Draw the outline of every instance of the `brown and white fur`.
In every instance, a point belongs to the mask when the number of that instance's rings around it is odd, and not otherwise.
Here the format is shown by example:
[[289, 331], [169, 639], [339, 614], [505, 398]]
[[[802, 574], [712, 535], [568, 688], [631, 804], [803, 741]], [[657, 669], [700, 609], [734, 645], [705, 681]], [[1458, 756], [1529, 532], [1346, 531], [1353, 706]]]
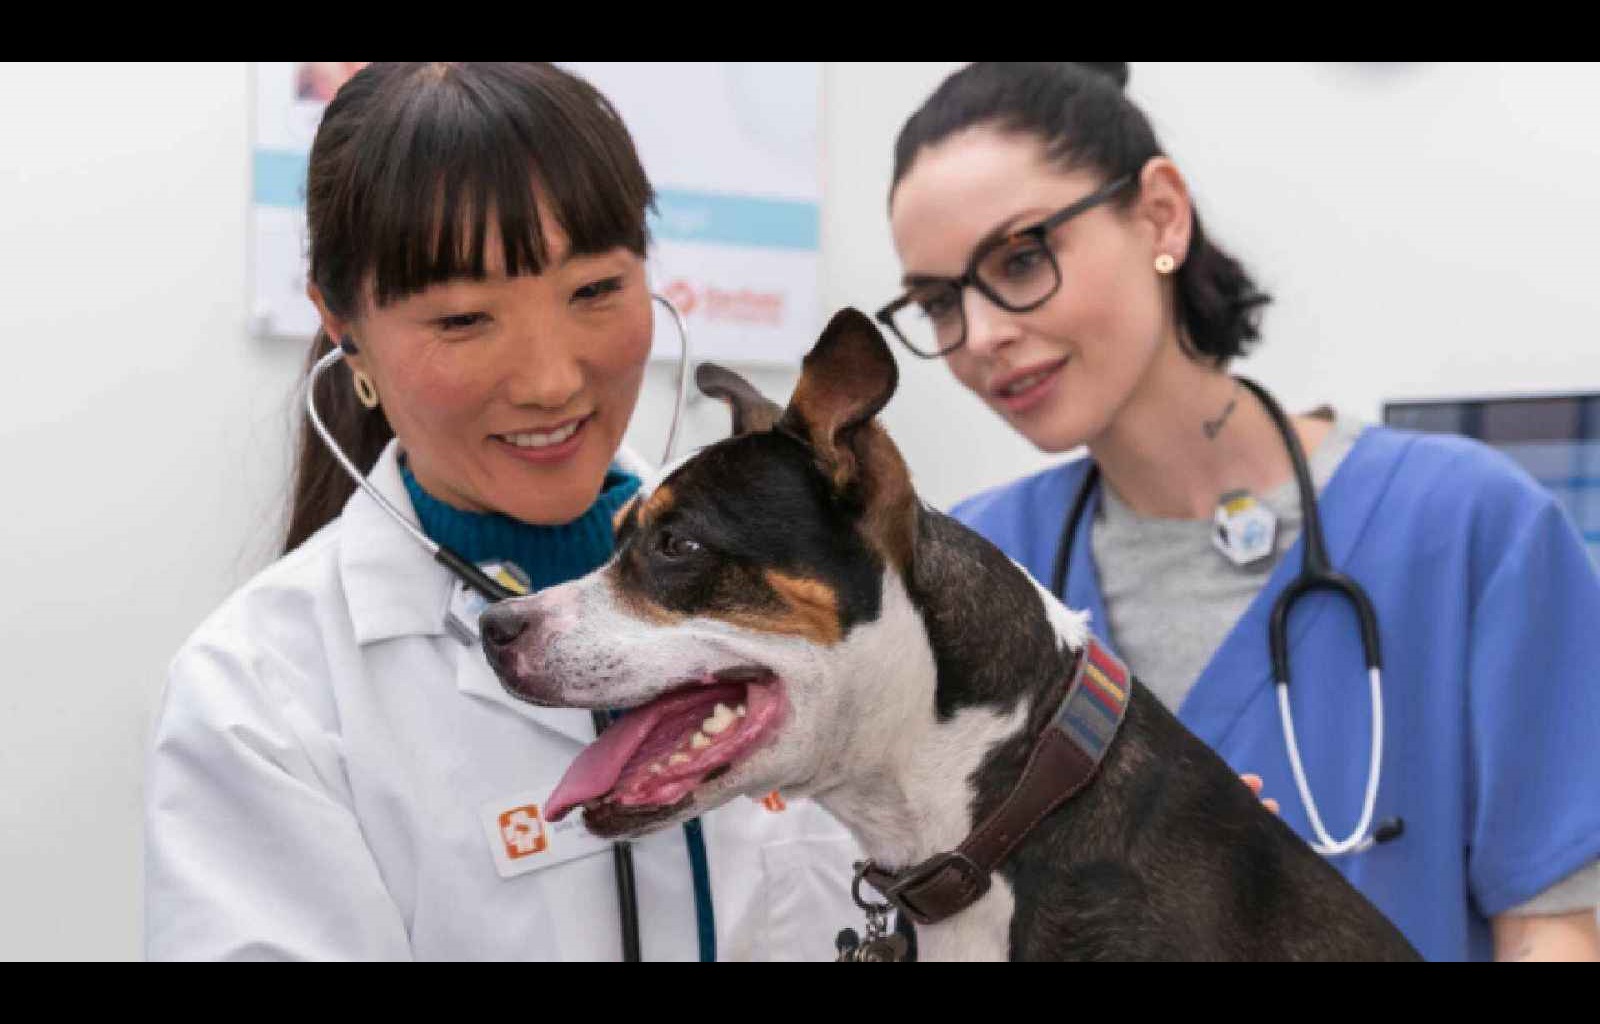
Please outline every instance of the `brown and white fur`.
[[[554, 803], [582, 806], [592, 832], [636, 836], [703, 813], [735, 797], [771, 792], [814, 797], [847, 826], [876, 863], [895, 869], [955, 848], [1014, 784], [1086, 637], [1087, 625], [979, 536], [918, 501], [900, 454], [874, 419], [897, 386], [894, 360], [870, 320], [849, 309], [834, 319], [810, 354], [790, 405], [781, 410], [728, 370], [702, 366], [699, 385], [732, 406], [735, 436], [697, 453], [622, 511], [615, 558], [588, 577], [492, 608], [483, 621], [484, 648], [511, 693], [543, 705], [634, 709], [573, 766]], [[918, 957], [927, 960], [1219, 958], [1233, 959], [1416, 958], [1397, 930], [1257, 801], [1227, 766], [1136, 683], [1125, 722], [1092, 785], [1045, 819], [1005, 864], [980, 902], [942, 923], [917, 928]]]

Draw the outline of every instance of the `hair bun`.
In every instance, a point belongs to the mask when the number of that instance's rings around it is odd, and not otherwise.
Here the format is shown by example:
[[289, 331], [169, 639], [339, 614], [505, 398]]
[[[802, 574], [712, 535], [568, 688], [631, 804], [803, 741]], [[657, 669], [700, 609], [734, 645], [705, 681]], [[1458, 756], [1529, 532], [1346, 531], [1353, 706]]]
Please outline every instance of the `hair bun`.
[[1073, 62], [1076, 66], [1108, 78], [1121, 90], [1125, 89], [1130, 77], [1130, 70], [1128, 62]]

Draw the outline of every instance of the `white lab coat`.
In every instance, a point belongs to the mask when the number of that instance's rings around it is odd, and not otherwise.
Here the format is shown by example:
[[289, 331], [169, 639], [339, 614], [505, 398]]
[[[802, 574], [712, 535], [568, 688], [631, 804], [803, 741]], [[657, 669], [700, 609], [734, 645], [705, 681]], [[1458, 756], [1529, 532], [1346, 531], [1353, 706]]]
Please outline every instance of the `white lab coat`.
[[[588, 712], [537, 708], [508, 696], [475, 645], [467, 645], [445, 627], [456, 580], [359, 490], [336, 521], [236, 592], [188, 641], [175, 658], [156, 725], [146, 787], [146, 952], [151, 959], [206, 958], [615, 960], [621, 953], [612, 856], [601, 852], [504, 878], [496, 869], [494, 811], [544, 799], [592, 731]], [[719, 954], [722, 959], [830, 959], [837, 929], [860, 924], [848, 892], [856, 845], [832, 818], [810, 801], [792, 800], [781, 813], [741, 798], [704, 817]], [[682, 829], [673, 828], [636, 843], [634, 855], [645, 960], [693, 960], [699, 955], [691, 870]], [[370, 475], [379, 492], [412, 517], [392, 443]]]

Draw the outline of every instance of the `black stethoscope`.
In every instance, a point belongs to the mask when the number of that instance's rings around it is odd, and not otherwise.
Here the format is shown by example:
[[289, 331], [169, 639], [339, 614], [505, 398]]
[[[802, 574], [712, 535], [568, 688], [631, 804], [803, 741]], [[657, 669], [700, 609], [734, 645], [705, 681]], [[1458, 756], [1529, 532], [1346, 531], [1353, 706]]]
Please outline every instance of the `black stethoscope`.
[[[344, 357], [358, 353], [354, 342], [347, 337], [315, 363], [307, 376], [305, 402], [308, 419], [316, 433], [350, 479], [439, 563], [467, 587], [492, 603], [521, 596], [451, 549], [429, 538], [368, 481], [360, 469], [350, 460], [321, 419], [314, 403], [318, 378]], [[716, 960], [714, 911], [711, 896], [708, 859], [701, 822], [697, 818], [683, 824], [691, 865], [700, 958], [703, 962]], [[642, 959], [637, 894], [631, 845], [625, 841], [611, 844], [618, 897], [622, 946], [625, 962], [638, 962]], [[671, 301], [657, 293], [651, 298], [668, 312], [675, 324], [681, 348], [676, 380], [676, 400], [662, 463], [668, 465], [674, 453], [687, 395], [688, 368], [691, 358], [690, 340], [683, 317]], [[611, 724], [611, 716], [603, 710], [591, 713], [597, 735]]]
[[[1379, 635], [1376, 613], [1368, 595], [1356, 581], [1333, 568], [1326, 549], [1313, 481], [1300, 440], [1279, 405], [1261, 385], [1241, 377], [1237, 380], [1260, 400], [1283, 440], [1293, 466], [1303, 520], [1303, 555], [1301, 571], [1275, 600], [1270, 613], [1269, 642], [1281, 720], [1293, 775], [1315, 838], [1312, 848], [1325, 857], [1361, 852], [1401, 836], [1405, 823], [1398, 817], [1385, 820], [1369, 835], [1381, 772], [1383, 721]], [[1314, 590], [1327, 590], [1343, 596], [1352, 606], [1358, 619], [1370, 687], [1372, 714], [1371, 747], [1368, 779], [1360, 821], [1350, 836], [1337, 841], [1327, 832], [1311, 794], [1296, 741], [1288, 695], [1290, 668], [1287, 634], [1288, 619], [1296, 600]], [[1091, 462], [1063, 527], [1053, 571], [1052, 590], [1064, 602], [1074, 540], [1089, 500], [1100, 480], [1099, 468]]]

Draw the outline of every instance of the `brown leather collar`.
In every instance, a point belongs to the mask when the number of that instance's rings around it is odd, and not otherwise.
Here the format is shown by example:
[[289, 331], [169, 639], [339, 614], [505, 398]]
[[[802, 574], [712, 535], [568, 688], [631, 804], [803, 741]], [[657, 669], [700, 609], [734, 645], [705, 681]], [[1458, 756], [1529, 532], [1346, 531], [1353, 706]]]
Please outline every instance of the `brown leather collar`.
[[1127, 667], [1091, 636], [1075, 663], [1063, 700], [1034, 746], [1021, 777], [996, 810], [953, 851], [943, 852], [898, 872], [888, 871], [868, 860], [858, 873], [893, 905], [919, 925], [939, 922], [975, 903], [990, 887], [990, 876], [1040, 821], [1086, 786], [1094, 776], [1123, 721], [1132, 689]]

